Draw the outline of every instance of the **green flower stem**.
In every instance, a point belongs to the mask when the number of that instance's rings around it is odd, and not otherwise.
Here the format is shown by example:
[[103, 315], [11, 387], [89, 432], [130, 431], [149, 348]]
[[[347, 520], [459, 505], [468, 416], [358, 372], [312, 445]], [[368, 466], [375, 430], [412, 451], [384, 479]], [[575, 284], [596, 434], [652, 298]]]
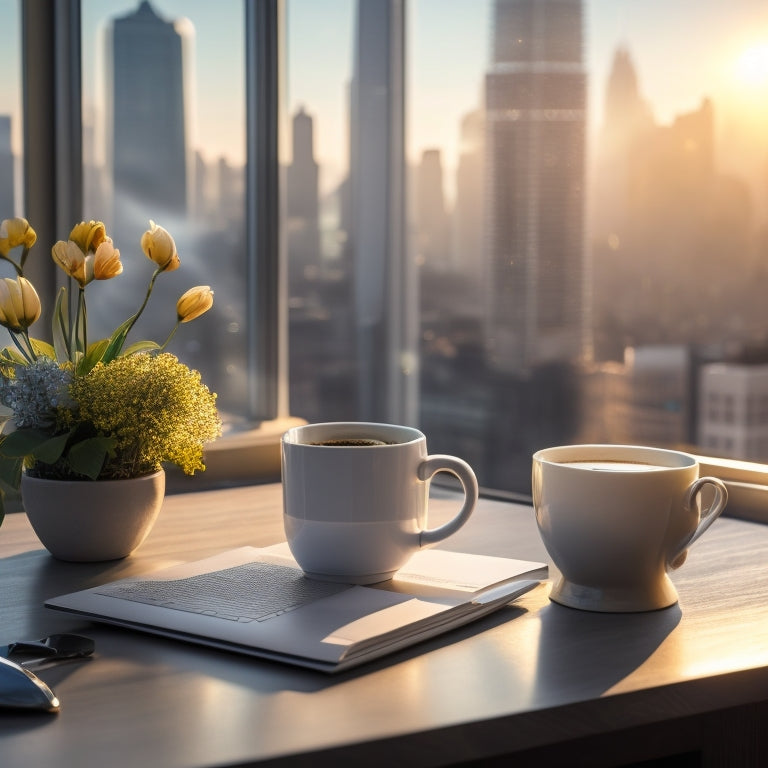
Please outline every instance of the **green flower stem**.
[[172, 339], [175, 335], [182, 321], [178, 320], [163, 344], [159, 347], [158, 352], [163, 352]]
[[23, 264], [29, 249], [25, 249], [25, 253], [22, 257], [21, 265], [20, 265], [13, 261], [10, 257], [6, 255], [2, 256], [2, 258], [11, 264], [17, 273], [17, 277], [23, 276]]
[[37, 360], [38, 356], [35, 350], [30, 338], [28, 329], [25, 329], [22, 333], [25, 343], [28, 348], [30, 353], [33, 360]]
[[[19, 332], [12, 332], [10, 335], [12, 340], [19, 351], [26, 360], [31, 363], [37, 359], [37, 356], [31, 343], [27, 329]], [[25, 343], [21, 344], [20, 338]]]
[[158, 267], [153, 274], [150, 280], [146, 294], [140, 308], [132, 318], [125, 333], [125, 338], [126, 338], [146, 307], [151, 294], [157, 277], [163, 270], [162, 268]]

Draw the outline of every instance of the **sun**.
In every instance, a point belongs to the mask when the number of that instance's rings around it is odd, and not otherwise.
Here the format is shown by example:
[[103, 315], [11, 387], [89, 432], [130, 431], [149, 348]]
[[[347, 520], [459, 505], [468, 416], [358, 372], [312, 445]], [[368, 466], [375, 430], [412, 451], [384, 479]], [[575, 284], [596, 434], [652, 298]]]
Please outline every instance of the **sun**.
[[760, 88], [764, 87], [768, 88], [768, 43], [763, 43], [753, 46], [744, 51], [738, 59], [736, 63], [736, 74], [738, 78], [743, 84], [747, 86]]

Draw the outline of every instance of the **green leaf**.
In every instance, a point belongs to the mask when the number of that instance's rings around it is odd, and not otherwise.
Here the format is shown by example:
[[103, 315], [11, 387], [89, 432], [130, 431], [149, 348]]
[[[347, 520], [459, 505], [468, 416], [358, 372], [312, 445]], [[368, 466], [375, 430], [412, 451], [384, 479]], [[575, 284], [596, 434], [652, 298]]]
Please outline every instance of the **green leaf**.
[[23, 458], [13, 458], [2, 456], [0, 459], [0, 481], [14, 489], [18, 489], [20, 485], [23, 462]]
[[85, 341], [87, 337], [87, 312], [85, 298], [85, 292], [81, 289], [78, 293], [78, 305], [76, 317], [75, 344], [77, 353], [85, 354]]
[[98, 362], [102, 360], [109, 343], [109, 339], [103, 339], [89, 345], [87, 354], [78, 362], [77, 371], [78, 375], [85, 375], [93, 369]]
[[56, 360], [56, 355], [54, 347], [49, 343], [39, 339], [29, 338], [33, 349], [38, 356], [46, 356], [52, 360]]
[[115, 438], [103, 437], [92, 437], [84, 440], [72, 446], [69, 452], [68, 457], [71, 468], [79, 474], [84, 475], [94, 480], [97, 479], [107, 456], [114, 449], [116, 442]]
[[21, 365], [27, 365], [28, 361], [24, 358], [16, 348], [9, 346], [3, 349], [0, 353], [0, 364]]
[[105, 364], [112, 362], [115, 358], [119, 356], [128, 334], [134, 321], [134, 316], [125, 321], [115, 330], [110, 338], [108, 346], [102, 358], [102, 362]]
[[0, 431], [4, 427], [7, 422], [13, 417], [14, 413], [12, 409], [4, 405], [0, 405]]
[[5, 457], [16, 458], [23, 458], [27, 456], [35, 455], [37, 448], [51, 439], [49, 434], [39, 430], [29, 429], [18, 429], [6, 435], [0, 444], [0, 454]]
[[141, 341], [135, 342], [127, 347], [120, 356], [129, 356], [137, 353], [158, 350], [162, 347], [157, 342], [149, 340]]
[[46, 464], [54, 464], [63, 454], [66, 448], [67, 442], [71, 433], [65, 433], [65, 434], [54, 436], [36, 447], [33, 452], [34, 458]]
[[52, 331], [55, 353], [55, 359], [60, 363], [70, 360], [69, 335], [69, 322], [68, 318], [69, 312], [66, 287], [62, 287], [58, 293], [53, 316], [52, 327]]

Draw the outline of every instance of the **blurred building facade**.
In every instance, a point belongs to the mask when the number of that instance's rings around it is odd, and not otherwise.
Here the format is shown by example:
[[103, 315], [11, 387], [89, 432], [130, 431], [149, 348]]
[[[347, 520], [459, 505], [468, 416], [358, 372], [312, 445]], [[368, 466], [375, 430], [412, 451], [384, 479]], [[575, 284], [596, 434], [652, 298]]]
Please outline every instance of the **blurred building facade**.
[[586, 75], [583, 65], [583, 32], [582, 3], [578, 0], [551, 2], [547, 0], [500, 0], [494, 4], [491, 64], [486, 79], [487, 254], [486, 343], [491, 367], [508, 373], [525, 371], [538, 364], [581, 359], [585, 352], [585, 335], [588, 330], [583, 289], [587, 276], [584, 243], [586, 134]]
[[113, 20], [111, 38], [111, 150], [113, 185], [117, 206], [138, 200], [171, 214], [186, 216], [188, 208], [187, 129], [185, 96], [186, 90], [182, 35], [178, 30], [178, 23], [161, 19], [147, 0], [143, 0], [135, 11]]
[[700, 374], [700, 392], [698, 412], [698, 443], [703, 451], [718, 456], [764, 462], [768, 461], [768, 364], [749, 365], [734, 363], [712, 363], [702, 367]]

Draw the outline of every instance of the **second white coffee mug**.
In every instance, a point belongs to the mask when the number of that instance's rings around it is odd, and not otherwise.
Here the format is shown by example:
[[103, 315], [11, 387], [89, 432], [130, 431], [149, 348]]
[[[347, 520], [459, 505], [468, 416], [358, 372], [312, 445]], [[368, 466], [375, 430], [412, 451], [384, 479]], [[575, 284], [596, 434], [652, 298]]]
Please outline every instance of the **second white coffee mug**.
[[[532, 486], [537, 525], [546, 548], [561, 575], [552, 586], [551, 600], [571, 607], [604, 612], [627, 612], [660, 609], [676, 603], [679, 597], [667, 573], [683, 565], [689, 548], [724, 510], [728, 490], [717, 477], [700, 477], [697, 458], [682, 452], [630, 445], [571, 445], [543, 449], [533, 455]], [[700, 507], [699, 494], [706, 485], [713, 489], [713, 499], [703, 511]]]
[[[444, 539], [459, 529], [469, 519], [478, 501], [478, 486], [474, 472], [463, 459], [446, 455], [428, 455], [425, 435], [418, 430], [407, 426], [360, 422], [332, 422], [295, 427], [284, 434], [281, 446], [285, 534], [292, 554], [307, 576], [319, 579], [361, 584], [375, 583], [390, 578], [419, 549]], [[463, 486], [464, 498], [455, 517], [439, 527], [429, 529], [427, 520], [429, 480], [438, 472], [448, 472], [456, 476]]]

